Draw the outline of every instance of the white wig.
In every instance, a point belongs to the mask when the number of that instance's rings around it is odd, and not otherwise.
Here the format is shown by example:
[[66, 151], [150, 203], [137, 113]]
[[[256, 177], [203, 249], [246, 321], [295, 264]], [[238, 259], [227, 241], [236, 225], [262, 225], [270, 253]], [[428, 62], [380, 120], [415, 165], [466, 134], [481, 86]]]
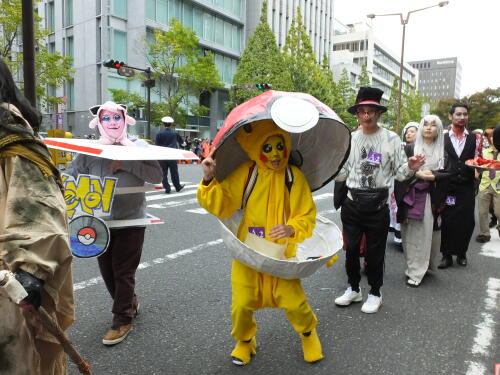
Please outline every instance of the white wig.
[[[425, 154], [426, 158], [425, 164], [419, 170], [433, 170], [442, 169], [444, 166], [444, 135], [442, 123], [439, 117], [435, 115], [426, 115], [421, 120], [415, 139], [415, 143], [414, 154]], [[429, 145], [424, 142], [423, 133], [423, 127], [425, 123], [435, 124], [437, 129], [437, 136], [432, 144]]]

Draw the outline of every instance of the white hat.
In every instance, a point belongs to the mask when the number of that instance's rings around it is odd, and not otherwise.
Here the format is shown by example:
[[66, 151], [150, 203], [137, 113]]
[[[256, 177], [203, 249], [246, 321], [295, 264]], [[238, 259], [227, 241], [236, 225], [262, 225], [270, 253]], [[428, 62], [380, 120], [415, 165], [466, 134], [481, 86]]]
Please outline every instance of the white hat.
[[310, 129], [316, 125], [319, 119], [319, 112], [314, 104], [306, 100], [293, 97], [279, 97], [273, 104], [271, 108], [271, 116], [274, 122], [282, 129], [291, 133], [301, 133]]
[[166, 116], [162, 118], [161, 121], [163, 123], [174, 123], [174, 119], [173, 118], [169, 116]]

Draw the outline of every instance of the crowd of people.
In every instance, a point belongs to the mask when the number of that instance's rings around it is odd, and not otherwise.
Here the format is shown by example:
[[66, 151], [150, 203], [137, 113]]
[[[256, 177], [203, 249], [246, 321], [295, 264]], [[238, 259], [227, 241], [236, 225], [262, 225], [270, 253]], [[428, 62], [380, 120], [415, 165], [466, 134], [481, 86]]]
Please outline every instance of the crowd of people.
[[[500, 155], [493, 141], [493, 130], [487, 129], [482, 136], [467, 130], [469, 107], [463, 103], [455, 103], [449, 110], [450, 126], [445, 129], [440, 118], [432, 114], [407, 125], [403, 131], [403, 139], [379, 124], [380, 115], [388, 109], [381, 104], [382, 90], [370, 87], [360, 87], [355, 103], [347, 110], [358, 119], [360, 128], [352, 133], [350, 152], [336, 180], [344, 186], [335, 193], [335, 204], [340, 207], [346, 254], [345, 265], [348, 287], [334, 302], [340, 307], [363, 301], [360, 267], [360, 247], [364, 252], [366, 273], [370, 289], [361, 309], [364, 313], [376, 313], [382, 305], [382, 291], [387, 238], [391, 225], [405, 252], [407, 285], [418, 288], [427, 273], [452, 266], [454, 255], [459, 266], [467, 267], [467, 252], [475, 224], [474, 209], [478, 193], [480, 231], [475, 241], [483, 243], [491, 240], [491, 227], [495, 226], [500, 236], [500, 171], [472, 169], [464, 162], [477, 156], [498, 160]], [[30, 317], [29, 312], [43, 306], [64, 331], [74, 320], [70, 246], [61, 177], [51, 161], [46, 148], [34, 133], [40, 123], [40, 115], [19, 92], [6, 65], [0, 59], [0, 103], [2, 223], [1, 235], [27, 234], [4, 244], [0, 257], [0, 269], [11, 270], [29, 295], [18, 305], [9, 301], [0, 288], [0, 347], [17, 355], [1, 365], [13, 373], [60, 374], [66, 373], [66, 359], [59, 341]], [[313, 233], [316, 209], [307, 180], [299, 167], [289, 165], [292, 144], [290, 134], [270, 120], [242, 129], [236, 139], [251, 161], [240, 165], [223, 181], [216, 181], [210, 141], [180, 136], [171, 129], [173, 119], [167, 116], [162, 119], [165, 128], [156, 137], [156, 145], [193, 150], [202, 160], [203, 177], [198, 188], [198, 202], [216, 217], [227, 217], [241, 208], [244, 214], [236, 236], [243, 242], [259, 229], [267, 240], [282, 248], [287, 258], [295, 255], [297, 245]], [[316, 329], [317, 319], [306, 298], [300, 279], [290, 280], [260, 272], [234, 259], [232, 263], [232, 336], [237, 342], [231, 353], [232, 363], [245, 366], [256, 353], [256, 324], [253, 311], [265, 307], [282, 308], [301, 341], [305, 362], [315, 362], [323, 359], [323, 351]], [[144, 226], [111, 229], [111, 247], [97, 260], [106, 287], [113, 301], [111, 326], [102, 339], [104, 345], [115, 345], [124, 340], [132, 329], [140, 304], [135, 292], [135, 272], [140, 261], [145, 231]], [[170, 192], [169, 171], [176, 191], [182, 191], [176, 163], [149, 161], [114, 161], [80, 154], [66, 171], [75, 177], [82, 173], [118, 177], [118, 187], [131, 187], [163, 181], [166, 192]], [[101, 136], [108, 144], [143, 145], [143, 141], [128, 137], [126, 127], [134, 122], [125, 107], [111, 102], [91, 108], [91, 127], [98, 126]], [[134, 193], [114, 199], [112, 213], [113, 219], [135, 219], [145, 217], [145, 193]], [[258, 168], [258, 180], [244, 203], [242, 193], [253, 168]], [[5, 336], [20, 339], [4, 341]]]
[[201, 139], [202, 138], [192, 138], [188, 136], [181, 136], [183, 146], [181, 148], [191, 151], [194, 153], [202, 160], [208, 156], [210, 152], [210, 149], [212, 145], [212, 141], [205, 138]]

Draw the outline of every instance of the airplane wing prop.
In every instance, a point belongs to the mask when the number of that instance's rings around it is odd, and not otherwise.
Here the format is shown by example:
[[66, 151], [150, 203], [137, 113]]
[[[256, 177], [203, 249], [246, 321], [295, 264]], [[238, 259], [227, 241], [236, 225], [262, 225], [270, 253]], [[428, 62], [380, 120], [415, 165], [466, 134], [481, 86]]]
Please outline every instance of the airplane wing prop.
[[193, 152], [185, 150], [171, 148], [152, 145], [148, 145], [144, 147], [138, 146], [138, 147], [118, 145], [102, 145], [96, 140], [57, 138], [44, 138], [43, 141], [47, 147], [64, 151], [79, 153], [112, 160], [198, 160], [198, 158]]

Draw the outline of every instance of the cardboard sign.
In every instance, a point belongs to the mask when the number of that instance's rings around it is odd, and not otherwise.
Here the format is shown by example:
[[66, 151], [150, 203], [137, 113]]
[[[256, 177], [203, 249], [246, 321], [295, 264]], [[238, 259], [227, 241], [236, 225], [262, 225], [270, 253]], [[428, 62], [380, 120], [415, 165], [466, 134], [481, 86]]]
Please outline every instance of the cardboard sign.
[[110, 214], [118, 178], [108, 177], [101, 178], [97, 176], [87, 175], [79, 175], [76, 181], [72, 176], [66, 174], [62, 174], [62, 180], [65, 191], [64, 195], [66, 203], [68, 219], [70, 220], [77, 216], [83, 215], [100, 216], [105, 216]]

